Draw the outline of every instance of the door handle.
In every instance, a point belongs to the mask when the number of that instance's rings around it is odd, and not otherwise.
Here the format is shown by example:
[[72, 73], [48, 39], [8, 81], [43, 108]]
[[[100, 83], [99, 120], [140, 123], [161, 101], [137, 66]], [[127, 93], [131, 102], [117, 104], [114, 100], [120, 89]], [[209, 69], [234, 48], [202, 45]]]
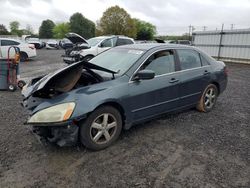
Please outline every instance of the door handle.
[[207, 70], [205, 70], [203, 74], [203, 75], [207, 75], [211, 73]]
[[171, 83], [175, 83], [179, 81], [179, 80], [175, 78], [170, 78], [172, 79], [168, 82]]

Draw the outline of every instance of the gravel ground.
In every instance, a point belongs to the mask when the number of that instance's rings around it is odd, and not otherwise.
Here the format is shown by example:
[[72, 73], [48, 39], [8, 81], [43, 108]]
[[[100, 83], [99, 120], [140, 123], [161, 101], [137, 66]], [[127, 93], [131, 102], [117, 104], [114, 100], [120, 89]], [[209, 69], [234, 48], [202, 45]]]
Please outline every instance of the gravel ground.
[[[158, 119], [133, 127], [128, 131], [124, 131], [118, 141], [112, 146], [104, 150], [97, 152], [90, 151], [81, 146], [61, 148], [54, 146], [42, 146], [23, 124], [27, 116], [19, 104], [22, 98], [19, 91], [12, 93], [5, 91], [0, 92], [0, 172], [0, 187], [176, 187], [250, 187], [250, 97], [250, 65], [228, 64], [230, 77], [227, 89], [219, 98], [217, 105], [211, 113], [200, 113], [195, 110], [190, 110], [175, 114], [165, 115]], [[39, 75], [58, 68], [64, 66], [60, 57], [63, 51], [54, 51], [38, 50], [38, 57], [34, 60], [21, 65], [22, 78], [28, 79], [32, 76]]]

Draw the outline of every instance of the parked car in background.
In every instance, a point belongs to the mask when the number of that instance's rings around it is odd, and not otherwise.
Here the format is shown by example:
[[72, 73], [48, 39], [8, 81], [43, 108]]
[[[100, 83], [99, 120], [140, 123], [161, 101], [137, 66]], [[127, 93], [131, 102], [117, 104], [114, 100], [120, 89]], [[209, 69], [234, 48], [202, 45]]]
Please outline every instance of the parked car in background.
[[[73, 46], [72, 48], [65, 49], [65, 55], [62, 57], [68, 57], [72, 55], [71, 52], [74, 51], [73, 55], [77, 51], [81, 51], [80, 50], [91, 48], [90, 47], [86, 39], [85, 39], [81, 36], [75, 33], [68, 33], [65, 35], [68, 40], [72, 42]], [[75, 59], [80, 59], [79, 55], [74, 55], [75, 56]]]
[[53, 39], [51, 39], [47, 41], [46, 44], [46, 49], [59, 49], [59, 45], [57, 41]]
[[27, 43], [32, 44], [34, 45], [36, 49], [40, 49], [44, 47], [45, 47], [43, 42], [38, 38], [34, 38], [28, 37], [26, 39]]
[[7, 58], [8, 56], [8, 50], [10, 46], [15, 46], [19, 47], [20, 51], [20, 61], [24, 62], [25, 61], [32, 58], [36, 57], [36, 49], [34, 45], [33, 44], [29, 44], [25, 42], [15, 39], [4, 38], [0, 38], [0, 46], [2, 58]]
[[73, 48], [73, 44], [74, 45], [69, 39], [65, 38], [59, 41], [59, 46], [64, 49], [66, 49]]
[[117, 36], [113, 35], [111, 36], [102, 36], [91, 38], [88, 40], [86, 40], [87, 44], [88, 44], [88, 48], [77, 50], [72, 50], [69, 56], [63, 58], [64, 62], [68, 64], [78, 61], [82, 59], [86, 60], [90, 60], [91, 59], [100, 53], [109, 49], [116, 46], [126, 45], [135, 43], [133, 39], [125, 36]]
[[169, 41], [168, 42], [168, 43], [173, 44], [178, 44], [187, 45], [191, 45], [191, 41], [187, 40], [171, 40]]
[[22, 93], [24, 97], [23, 106], [30, 111], [30, 117], [26, 123], [31, 125], [34, 133], [47, 140], [62, 146], [73, 144], [79, 140], [87, 147], [94, 150], [98, 150], [103, 149], [111, 145], [119, 136], [122, 129], [128, 129], [133, 125], [143, 122], [165, 113], [185, 109], [196, 107], [200, 112], [208, 112], [212, 110], [216, 104], [217, 98], [225, 89], [227, 85], [227, 68], [223, 62], [217, 61], [203, 52], [193, 47], [181, 45], [172, 45], [154, 43], [150, 44], [136, 44], [116, 47], [100, 54], [89, 61], [79, 61], [46, 76], [34, 79], [28, 86], [24, 87]]

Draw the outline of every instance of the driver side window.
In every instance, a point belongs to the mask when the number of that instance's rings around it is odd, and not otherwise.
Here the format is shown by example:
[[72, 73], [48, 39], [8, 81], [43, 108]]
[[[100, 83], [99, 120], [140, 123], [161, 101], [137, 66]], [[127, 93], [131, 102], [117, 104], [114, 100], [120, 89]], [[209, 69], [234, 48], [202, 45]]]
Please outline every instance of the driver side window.
[[141, 70], [145, 69], [154, 71], [155, 73], [155, 75], [160, 75], [169, 73], [174, 72], [175, 72], [175, 66], [174, 55], [172, 50], [165, 50], [157, 52], [149, 57], [146, 61], [141, 68]]
[[101, 44], [101, 47], [105, 48], [106, 47], [112, 47], [113, 46], [112, 42], [112, 38], [104, 40]]

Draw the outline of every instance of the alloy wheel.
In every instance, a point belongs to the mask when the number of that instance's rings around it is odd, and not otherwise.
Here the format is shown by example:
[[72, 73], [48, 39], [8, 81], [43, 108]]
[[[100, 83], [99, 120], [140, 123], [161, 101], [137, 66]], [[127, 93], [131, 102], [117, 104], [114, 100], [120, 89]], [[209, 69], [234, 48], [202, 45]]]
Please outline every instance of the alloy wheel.
[[215, 89], [211, 87], [211, 88], [208, 89], [205, 95], [204, 103], [207, 109], [208, 107], [208, 109], [212, 108], [216, 101], [216, 95], [217, 97], [216, 91]]
[[97, 144], [104, 144], [108, 142], [112, 139], [116, 132], [117, 128], [117, 121], [115, 117], [112, 114], [108, 113], [103, 113], [94, 120], [91, 125], [90, 130], [90, 136], [93, 142], [94, 142]]

